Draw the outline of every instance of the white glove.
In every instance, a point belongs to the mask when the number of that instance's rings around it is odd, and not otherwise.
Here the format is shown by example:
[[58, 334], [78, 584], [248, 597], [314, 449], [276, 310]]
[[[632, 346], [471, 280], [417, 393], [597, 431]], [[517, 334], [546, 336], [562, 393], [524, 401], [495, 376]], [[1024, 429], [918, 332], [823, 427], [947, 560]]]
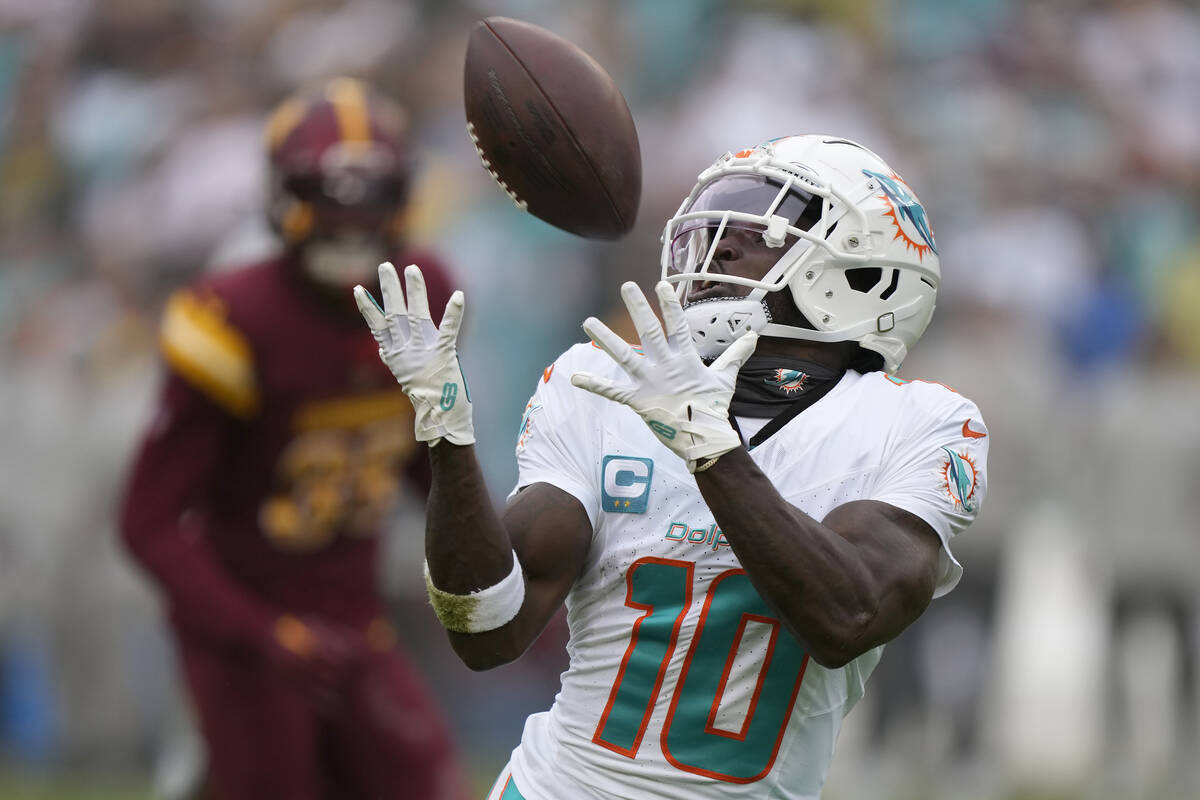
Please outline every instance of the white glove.
[[455, 290], [446, 306], [440, 329], [432, 322], [423, 275], [415, 264], [405, 268], [408, 301], [406, 306], [404, 290], [393, 265], [385, 261], [378, 269], [383, 302], [382, 310], [367, 290], [359, 284], [354, 289], [354, 296], [360, 311], [379, 345], [379, 354], [413, 404], [415, 415], [415, 438], [434, 446], [444, 438], [453, 444], [466, 445], [475, 443], [469, 393], [460, 366], [455, 345], [463, 313], [464, 294]]
[[742, 445], [740, 438], [727, 419], [738, 370], [755, 349], [757, 334], [749, 332], [735, 340], [709, 367], [703, 363], [694, 345], [684, 313], [673, 287], [663, 280], [654, 287], [665, 322], [665, 331], [638, 286], [631, 281], [622, 285], [621, 292], [646, 354], [642, 355], [593, 316], [582, 324], [589, 337], [622, 367], [631, 380], [622, 384], [587, 373], [577, 373], [571, 376], [571, 384], [632, 408], [644, 419], [661, 442], [686, 461], [689, 471], [707, 468], [715, 458]]

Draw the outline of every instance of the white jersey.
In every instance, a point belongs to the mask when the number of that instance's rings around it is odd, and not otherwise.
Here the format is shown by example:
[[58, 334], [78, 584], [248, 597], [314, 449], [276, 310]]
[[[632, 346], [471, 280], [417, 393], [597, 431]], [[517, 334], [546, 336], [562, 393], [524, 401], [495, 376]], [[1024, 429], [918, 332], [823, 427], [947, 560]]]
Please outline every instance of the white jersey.
[[[811, 661], [754, 590], [682, 460], [660, 443], [633, 410], [571, 386], [570, 375], [581, 370], [619, 379], [622, 370], [597, 347], [581, 343], [562, 355], [546, 372], [526, 410], [518, 444], [519, 487], [545, 481], [569, 493], [583, 503], [594, 529], [583, 573], [567, 596], [570, 662], [551, 710], [530, 716], [510, 763], [513, 781], [527, 800], [594, 798], [757, 798], [816, 799], [825, 779], [842, 718], [859, 699], [883, 648], [874, 649], [841, 668], [829, 670]], [[951, 590], [962, 572], [950, 549], [951, 539], [974, 519], [985, 492], [986, 429], [975, 404], [943, 386], [851, 371], [825, 396], [749, 453], [786, 500], [818, 520], [837, 506], [860, 498], [884, 501], [922, 517], [943, 542], [936, 596]]]

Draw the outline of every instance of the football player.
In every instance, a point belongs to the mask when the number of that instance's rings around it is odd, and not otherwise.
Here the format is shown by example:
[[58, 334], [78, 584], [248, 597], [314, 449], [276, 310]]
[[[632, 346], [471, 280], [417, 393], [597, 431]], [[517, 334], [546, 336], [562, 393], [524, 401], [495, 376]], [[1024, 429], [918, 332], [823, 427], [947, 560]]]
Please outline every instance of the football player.
[[446, 724], [414, 667], [398, 647], [376, 584], [381, 531], [406, 483], [423, 494], [428, 490], [428, 460], [411, 433], [412, 408], [378, 359], [376, 343], [358, 319], [350, 287], [374, 277], [379, 260], [397, 256], [420, 264], [430, 296], [446, 301], [450, 278], [433, 257], [404, 250], [402, 219], [412, 173], [402, 111], [357, 80], [337, 79], [287, 99], [273, 112], [266, 133], [271, 189], [269, 216], [284, 245], [280, 256], [207, 277], [169, 298], [160, 335], [167, 374], [157, 414], [147, 430], [124, 496], [120, 524], [127, 549], [163, 590], [186, 682], [207, 750], [209, 787], [222, 800], [349, 798], [458, 798], [460, 776]]
[[858, 701], [885, 645], [918, 618], [933, 598], [951, 591], [962, 573], [951, 540], [975, 519], [986, 492], [987, 430], [976, 404], [940, 384], [900, 379], [895, 372], [930, 320], [940, 277], [937, 247], [926, 211], [905, 181], [873, 152], [845, 138], [790, 136], [724, 156], [704, 172], [663, 233], [662, 280], [654, 287], [663, 322], [633, 282], [620, 289], [642, 344], [634, 348], [593, 317], [582, 324], [592, 343], [573, 346], [545, 371], [527, 408], [517, 447], [519, 481], [500, 514], [490, 505], [473, 447], [472, 409], [454, 349], [464, 296], [453, 294], [439, 329], [431, 320], [420, 268], [406, 268], [407, 294], [390, 264], [381, 266], [382, 309], [362, 286], [355, 293], [387, 365], [413, 401], [417, 438], [430, 444], [433, 480], [426, 530], [426, 588], [456, 652], [471, 668], [486, 669], [519, 658], [563, 602], [568, 611], [570, 665], [550, 711], [533, 715], [489, 797], [493, 800], [583, 798], [780, 798], [817, 800], [843, 717]]

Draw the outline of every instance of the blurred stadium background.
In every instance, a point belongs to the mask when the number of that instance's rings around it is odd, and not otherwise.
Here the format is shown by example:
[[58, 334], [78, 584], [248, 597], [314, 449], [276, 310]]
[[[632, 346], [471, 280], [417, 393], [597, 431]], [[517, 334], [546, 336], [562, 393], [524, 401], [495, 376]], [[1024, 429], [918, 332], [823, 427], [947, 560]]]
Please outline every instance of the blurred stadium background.
[[[272, 246], [260, 215], [263, 192], [260, 131], [267, 110], [301, 81], [345, 72], [367, 77], [411, 107], [422, 168], [411, 234], [448, 259], [469, 299], [463, 358], [478, 399], [480, 447], [498, 501], [516, 477], [511, 453], [521, 410], [543, 366], [581, 336], [580, 319], [615, 306], [621, 280], [655, 281], [660, 227], [702, 168], [720, 153], [784, 133], [831, 132], [865, 142], [901, 170], [929, 208], [942, 250], [944, 281], [937, 316], [902, 372], [951, 384], [980, 403], [992, 430], [991, 493], [980, 520], [960, 542], [965, 581], [889, 649], [862, 706], [850, 717], [826, 792], [828, 799], [1200, 798], [1200, 701], [1197, 696], [1200, 529], [1191, 508], [1200, 493], [1200, 21], [1196, 0], [477, 0], [0, 0], [0, 798], [171, 798], [196, 758], [154, 595], [114, 546], [114, 501], [156, 385], [155, 326], [164, 294], [201, 272]], [[577, 42], [607, 66], [627, 95], [642, 137], [647, 186], [636, 231], [619, 244], [584, 243], [517, 212], [484, 175], [464, 130], [460, 67], [470, 24], [491, 13], [531, 19]], [[518, 664], [478, 676], [457, 664], [420, 595], [420, 509], [414, 502], [398, 519], [385, 581], [411, 644], [447, 706], [481, 788], [506, 759], [526, 714], [550, 702], [563, 661], [558, 628]]]

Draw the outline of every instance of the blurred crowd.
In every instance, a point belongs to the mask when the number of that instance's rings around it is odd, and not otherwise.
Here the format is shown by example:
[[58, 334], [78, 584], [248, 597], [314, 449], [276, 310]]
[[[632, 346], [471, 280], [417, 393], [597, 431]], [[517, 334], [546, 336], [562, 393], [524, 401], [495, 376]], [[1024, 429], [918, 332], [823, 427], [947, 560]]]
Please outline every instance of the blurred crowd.
[[[701, 169], [722, 153], [786, 133], [827, 132], [866, 143], [901, 171], [930, 211], [942, 258], [939, 311], [902, 373], [950, 384], [979, 403], [993, 436], [988, 505], [961, 545], [965, 582], [890, 648], [862, 710], [852, 716], [827, 792], [833, 798], [871, 797], [900, 780], [920, 797], [999, 796], [1024, 784], [1074, 786], [1084, 797], [1193, 796], [1200, 792], [1197, 675], [1200, 652], [1200, 534], [1188, 504], [1200, 491], [1200, 48], [1200, 10], [1192, 0], [287, 0], [0, 0], [0, 769], [159, 771], [182, 718], [156, 602], [114, 543], [114, 503], [157, 383], [156, 326], [165, 294], [204, 271], [223, 268], [274, 248], [265, 220], [262, 127], [270, 107], [302, 83], [342, 73], [364, 77], [409, 107], [420, 168], [409, 236], [443, 256], [466, 293], [468, 324], [460, 345], [476, 403], [480, 453], [492, 485], [505, 490], [516, 477], [512, 451], [521, 410], [543, 367], [575, 340], [585, 315], [614, 313], [621, 280], [656, 281], [660, 229]], [[628, 98], [641, 138], [646, 184], [637, 228], [620, 243], [583, 242], [518, 212], [479, 167], [462, 112], [462, 59], [471, 25], [492, 13], [534, 21], [578, 43], [610, 71]], [[420, 596], [420, 506], [416, 501], [398, 519], [386, 581], [415, 651], [436, 682], [469, 752], [487, 775], [507, 758], [525, 714], [548, 703], [557, 686], [557, 643], [493, 674], [475, 675], [456, 664]]]

